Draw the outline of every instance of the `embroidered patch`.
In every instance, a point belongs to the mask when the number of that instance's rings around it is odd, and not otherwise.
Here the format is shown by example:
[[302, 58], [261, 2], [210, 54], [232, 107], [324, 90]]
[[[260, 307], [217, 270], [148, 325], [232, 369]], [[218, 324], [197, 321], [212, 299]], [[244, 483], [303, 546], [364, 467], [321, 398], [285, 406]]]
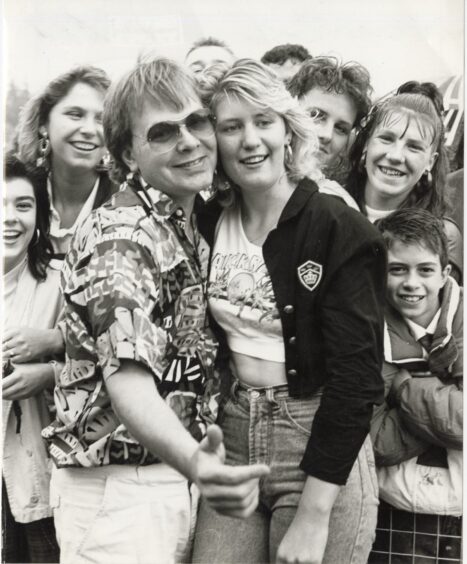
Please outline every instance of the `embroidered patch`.
[[305, 286], [309, 291], [313, 291], [318, 285], [321, 279], [322, 275], [322, 265], [321, 265], [310, 260], [308, 260], [297, 268], [298, 277], [303, 286]]

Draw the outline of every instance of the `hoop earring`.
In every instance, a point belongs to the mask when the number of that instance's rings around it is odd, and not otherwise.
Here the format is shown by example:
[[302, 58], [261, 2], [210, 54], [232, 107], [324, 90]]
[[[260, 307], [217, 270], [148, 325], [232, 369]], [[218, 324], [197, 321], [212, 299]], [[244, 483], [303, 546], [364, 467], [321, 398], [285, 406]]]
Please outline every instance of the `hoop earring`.
[[39, 138], [38, 151], [39, 156], [36, 161], [36, 166], [47, 169], [48, 167], [48, 163], [47, 158], [50, 153], [51, 148], [50, 143], [47, 132], [41, 134], [40, 140]]
[[365, 149], [362, 153], [358, 166], [358, 168], [359, 172], [363, 173], [365, 171], [366, 159], [367, 155], [367, 151]]
[[284, 160], [284, 164], [289, 166], [292, 164], [293, 160], [293, 150], [290, 143], [289, 144], [285, 145]]

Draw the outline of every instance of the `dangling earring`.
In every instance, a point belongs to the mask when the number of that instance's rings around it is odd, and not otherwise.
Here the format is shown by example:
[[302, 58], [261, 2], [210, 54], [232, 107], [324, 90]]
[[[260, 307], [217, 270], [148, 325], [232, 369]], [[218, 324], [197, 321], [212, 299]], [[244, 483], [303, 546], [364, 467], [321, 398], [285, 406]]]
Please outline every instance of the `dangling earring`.
[[41, 135], [38, 146], [38, 152], [39, 156], [36, 161], [36, 166], [47, 169], [48, 167], [48, 163], [47, 158], [50, 153], [51, 148], [50, 143], [47, 132], [41, 133]]
[[424, 174], [426, 177], [427, 182], [428, 186], [431, 186], [432, 182], [432, 175], [430, 170], [426, 170], [424, 173]]
[[358, 168], [359, 172], [363, 173], [365, 169], [367, 153], [366, 148], [362, 153], [358, 166]]
[[129, 185], [130, 184], [134, 183], [135, 177], [135, 172], [133, 171], [129, 171], [126, 176], [126, 181]]
[[284, 159], [284, 164], [289, 166], [292, 164], [293, 160], [293, 150], [291, 146], [291, 143], [289, 143], [285, 145]]
[[106, 152], [96, 167], [96, 171], [99, 172], [106, 172], [110, 169], [111, 163], [111, 158], [110, 154], [107, 150]]

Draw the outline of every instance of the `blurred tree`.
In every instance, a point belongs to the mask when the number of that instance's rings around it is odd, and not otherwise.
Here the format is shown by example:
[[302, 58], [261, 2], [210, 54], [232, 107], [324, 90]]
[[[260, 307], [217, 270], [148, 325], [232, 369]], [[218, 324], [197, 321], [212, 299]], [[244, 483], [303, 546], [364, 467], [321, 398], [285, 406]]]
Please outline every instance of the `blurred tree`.
[[21, 88], [11, 81], [10, 83], [6, 97], [5, 118], [5, 148], [7, 151], [14, 148], [15, 132], [18, 122], [20, 110], [31, 96], [30, 91], [25, 87]]

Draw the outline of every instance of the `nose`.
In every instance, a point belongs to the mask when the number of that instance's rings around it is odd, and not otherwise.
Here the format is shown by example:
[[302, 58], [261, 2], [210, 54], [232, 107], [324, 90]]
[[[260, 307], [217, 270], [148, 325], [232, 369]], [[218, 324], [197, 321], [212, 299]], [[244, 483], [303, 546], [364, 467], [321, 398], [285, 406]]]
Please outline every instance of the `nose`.
[[324, 119], [317, 123], [316, 124], [317, 132], [320, 142], [324, 143], [328, 143], [332, 140], [333, 129], [334, 125], [330, 119]]
[[193, 150], [200, 145], [199, 139], [192, 133], [188, 129], [185, 124], [179, 124], [179, 130], [177, 140], [177, 148], [181, 151]]
[[404, 156], [403, 148], [401, 143], [395, 142], [390, 145], [390, 146], [386, 152], [386, 155], [387, 159], [393, 162], [403, 162], [405, 157]]
[[405, 288], [409, 290], [413, 290], [419, 287], [419, 278], [417, 273], [415, 270], [411, 270], [409, 271], [408, 271], [405, 278], [403, 282]]
[[13, 223], [17, 221], [16, 208], [14, 204], [10, 203], [4, 203], [3, 210], [3, 223]]
[[93, 116], [89, 115], [81, 119], [80, 128], [82, 133], [89, 136], [95, 135], [99, 133], [102, 129], [102, 124], [96, 120]]
[[242, 143], [244, 148], [248, 149], [257, 147], [260, 143], [260, 139], [256, 127], [252, 124], [246, 124], [243, 131], [243, 136]]

